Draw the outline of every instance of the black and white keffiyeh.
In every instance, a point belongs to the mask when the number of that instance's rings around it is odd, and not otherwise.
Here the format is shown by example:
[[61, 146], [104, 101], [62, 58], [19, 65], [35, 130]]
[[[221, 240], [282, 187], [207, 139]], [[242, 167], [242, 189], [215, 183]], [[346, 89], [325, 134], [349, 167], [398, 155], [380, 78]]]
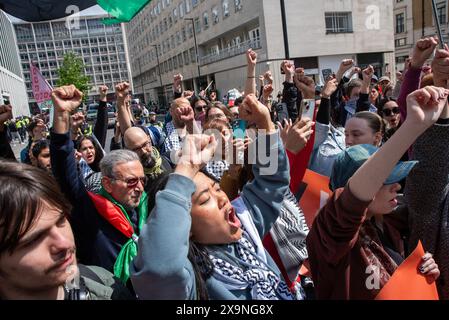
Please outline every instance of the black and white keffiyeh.
[[219, 160], [221, 161], [209, 161], [206, 165], [205, 170], [219, 182], [220, 182], [222, 177], [227, 170], [229, 170], [229, 164], [228, 162], [224, 160]]
[[209, 256], [214, 266], [214, 271], [217, 277], [221, 282], [225, 282], [227, 286], [233, 289], [245, 289], [249, 288], [253, 299], [258, 300], [292, 300], [296, 299], [289, 289], [285, 282], [278, 277], [258, 256], [256, 250], [249, 239], [248, 232], [244, 231], [241, 239], [235, 245], [236, 250], [241, 262], [237, 264], [231, 264], [230, 262], [217, 257], [211, 252]]
[[241, 239], [233, 245], [235, 250], [233, 255], [221, 247], [210, 248], [209, 252], [209, 256], [214, 266], [213, 277], [220, 282], [229, 290], [250, 290], [252, 299], [257, 300], [284, 300], [305, 299], [305, 294], [301, 287], [296, 293], [296, 296], [292, 294], [287, 285], [279, 275], [268, 265], [266, 253], [259, 234], [253, 220], [252, 216], [242, 198], [240, 197], [231, 202], [242, 225], [243, 232]]
[[179, 135], [178, 134], [177, 130], [174, 125], [173, 121], [172, 121], [166, 124], [166, 137], [164, 142], [165, 152], [169, 152], [173, 150], [180, 150], [182, 147], [182, 141]]

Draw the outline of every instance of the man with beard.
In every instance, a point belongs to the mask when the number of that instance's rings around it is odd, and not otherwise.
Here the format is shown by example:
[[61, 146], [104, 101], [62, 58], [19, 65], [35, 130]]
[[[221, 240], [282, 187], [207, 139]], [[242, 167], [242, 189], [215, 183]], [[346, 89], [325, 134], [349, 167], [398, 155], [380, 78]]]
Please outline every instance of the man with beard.
[[54, 116], [53, 129], [51, 133], [51, 160], [52, 170], [63, 192], [73, 206], [72, 214], [70, 219], [74, 232], [80, 260], [84, 263], [100, 266], [111, 272], [126, 284], [129, 278], [129, 265], [137, 252], [137, 241], [141, 228], [145, 223], [148, 217], [147, 194], [143, 191], [147, 179], [138, 155], [128, 150], [115, 150], [105, 156], [100, 163], [102, 187], [97, 195], [87, 191], [77, 171], [73, 142], [70, 137], [70, 130], [69, 126], [70, 114], [75, 111], [82, 99], [82, 94], [74, 85], [57, 88], [53, 90], [52, 97], [54, 108]]
[[168, 174], [173, 172], [172, 165], [171, 167], [169, 160], [165, 156], [161, 155], [157, 148], [153, 147], [151, 138], [143, 129], [142, 127], [132, 127], [127, 129], [124, 136], [125, 147], [130, 150], [136, 153], [139, 157], [145, 173], [148, 179], [148, 183], [150, 183], [164, 173]]
[[91, 300], [132, 299], [133, 297], [123, 285], [109, 272], [101, 268], [77, 264], [74, 236], [70, 225], [67, 220], [71, 207], [59, 189], [54, 179], [43, 171], [31, 166], [7, 161], [0, 161], [0, 235], [0, 300]]
[[46, 139], [42, 139], [32, 143], [31, 147], [31, 151], [30, 158], [32, 165], [39, 168], [44, 170], [51, 174], [50, 148], [50, 141]]

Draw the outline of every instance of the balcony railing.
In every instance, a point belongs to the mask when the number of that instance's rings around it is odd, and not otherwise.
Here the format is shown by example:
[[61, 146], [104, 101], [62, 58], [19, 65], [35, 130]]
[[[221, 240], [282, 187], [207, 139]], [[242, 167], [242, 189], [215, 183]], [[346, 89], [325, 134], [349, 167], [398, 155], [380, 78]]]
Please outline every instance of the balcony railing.
[[261, 43], [260, 38], [255, 38], [257, 39], [248, 40], [240, 43], [240, 44], [230, 47], [222, 49], [217, 53], [213, 53], [205, 56], [200, 57], [200, 65], [204, 65], [208, 64], [233, 57], [245, 53], [249, 49], [261, 49]]

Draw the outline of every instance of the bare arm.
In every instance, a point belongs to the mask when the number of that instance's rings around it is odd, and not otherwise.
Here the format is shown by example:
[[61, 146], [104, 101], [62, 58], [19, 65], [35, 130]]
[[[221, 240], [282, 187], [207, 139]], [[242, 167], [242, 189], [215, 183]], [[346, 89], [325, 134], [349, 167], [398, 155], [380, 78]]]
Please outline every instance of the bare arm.
[[245, 96], [249, 95], [250, 94], [256, 94], [256, 72], [257, 54], [251, 49], [249, 49], [246, 54], [248, 64], [247, 65], [247, 77], [245, 85]]

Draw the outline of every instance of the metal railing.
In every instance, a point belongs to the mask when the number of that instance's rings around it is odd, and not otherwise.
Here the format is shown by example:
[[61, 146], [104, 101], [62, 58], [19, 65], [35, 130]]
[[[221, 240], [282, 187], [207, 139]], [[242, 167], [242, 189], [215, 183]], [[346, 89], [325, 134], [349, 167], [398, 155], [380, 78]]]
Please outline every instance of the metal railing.
[[200, 57], [200, 65], [204, 65], [212, 63], [218, 61], [230, 58], [245, 53], [249, 49], [257, 49], [261, 48], [261, 43], [260, 38], [256, 38], [242, 42], [240, 44], [222, 49], [221, 48], [219, 52]]

